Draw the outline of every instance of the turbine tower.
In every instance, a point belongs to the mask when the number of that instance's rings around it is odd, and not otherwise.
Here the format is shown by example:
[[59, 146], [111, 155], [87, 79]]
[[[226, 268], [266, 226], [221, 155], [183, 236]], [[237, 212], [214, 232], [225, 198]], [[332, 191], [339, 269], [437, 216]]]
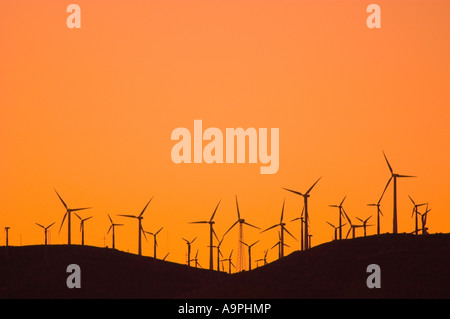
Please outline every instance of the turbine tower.
[[154, 239], [154, 257], [156, 260], [157, 256], [157, 245], [158, 247], [157, 240], [157, 236], [159, 233], [163, 228], [162, 226], [156, 233], [149, 232], [145, 231], [145, 233], [152, 235]]
[[278, 224], [276, 224], [266, 229], [261, 232], [262, 233], [276, 227], [280, 226], [280, 231], [279, 235], [280, 239], [280, 258], [284, 257], [284, 231], [286, 231], [290, 236], [296, 240], [296, 238], [289, 232], [285, 226], [285, 223], [283, 223], [283, 219], [285, 202], [284, 200], [283, 203], [281, 214], [280, 223]]
[[195, 241], [197, 237], [196, 237], [191, 241], [186, 240], [188, 239], [182, 238], [187, 244], [188, 251], [187, 256], [187, 265], [190, 266], [190, 262], [191, 260], [190, 256], [191, 252], [191, 244]]
[[85, 209], [89, 209], [92, 207], [81, 208], [77, 208], [73, 209], [69, 208], [57, 191], [56, 192], [56, 188], [55, 191], [60, 200], [66, 209], [66, 212], [63, 218], [59, 231], [60, 232], [63, 225], [66, 217], [67, 217], [68, 229], [68, 245], [71, 245], [71, 213], [76, 211], [87, 210]]
[[111, 225], [107, 233], [108, 235], [112, 228], [112, 249], [115, 249], [115, 227], [118, 226], [123, 226], [123, 224], [115, 224], [111, 218], [109, 214], [108, 215], [109, 219], [111, 223]]
[[251, 250], [252, 246], [253, 246], [257, 243], [259, 242], [259, 240], [253, 243], [254, 244], [249, 245], [244, 242], [241, 242], [248, 247], [249, 263], [249, 271], [253, 270], [252, 269], [251, 264]]
[[35, 223], [39, 226], [44, 229], [45, 241], [45, 245], [47, 245], [47, 233], [49, 228], [54, 224], [55, 224], [55, 222], [49, 225], [50, 226], [45, 227], [38, 223]]
[[[343, 211], [342, 213], [343, 205], [342, 207], [344, 200], [345, 202], [346, 197], [345, 195], [342, 201], [341, 201], [339, 205], [329, 205], [329, 207], [335, 207], [339, 208], [339, 226], [336, 228], [335, 229], [339, 228], [339, 240], [343, 239], [342, 238], [342, 219]], [[336, 235], [335, 238], [336, 239], [337, 239]]]
[[224, 237], [235, 225], [239, 224], [239, 228], [238, 249], [238, 256], [237, 267], [237, 271], [240, 272], [244, 269], [245, 269], [244, 254], [243, 245], [244, 240], [243, 227], [244, 224], [257, 229], [261, 229], [260, 228], [249, 223], [244, 220], [246, 219], [241, 218], [238, 202], [237, 196], [235, 196], [238, 220], [225, 232]]
[[148, 202], [142, 211], [138, 216], [130, 215], [118, 214], [118, 216], [126, 217], [130, 218], [134, 218], [138, 219], [138, 255], [141, 256], [142, 254], [142, 249], [141, 240], [142, 236], [140, 235], [144, 234], [145, 239], [146, 237], [146, 236], [142, 226], [142, 223], [143, 215], [147, 207], [152, 200], [154, 198], [152, 197]]
[[418, 211], [418, 207], [423, 206], [428, 204], [426, 203], [416, 204], [409, 194], [408, 196], [412, 202], [414, 206], [411, 217], [414, 217], [415, 214], [415, 231], [417, 235], [418, 233], [418, 216], [420, 213]]
[[417, 177], [415, 176], [405, 175], [395, 174], [384, 152], [383, 153], [385, 159], [391, 174], [391, 176], [386, 185], [385, 190], [386, 190], [390, 183], [393, 178], [393, 233], [396, 234], [398, 233], [397, 214], [397, 178], [402, 178]]
[[304, 248], [307, 249], [309, 248], [308, 242], [309, 240], [309, 236], [308, 231], [309, 233], [308, 226], [309, 221], [308, 212], [308, 199], [310, 196], [309, 194], [313, 188], [321, 178], [321, 176], [304, 194], [297, 191], [291, 190], [292, 189], [282, 188], [284, 189], [295, 194], [302, 196], [304, 199], [305, 226], [304, 238], [300, 239], [305, 241], [304, 242]]
[[219, 240], [213, 228], [213, 226], [215, 223], [213, 220], [220, 203], [220, 199], [209, 221], [204, 221], [190, 222], [190, 224], [209, 224], [210, 226], [210, 246], [209, 244], [210, 252], [210, 270], [213, 270], [214, 266], [213, 265], [213, 235], [215, 236], [218, 241], [220, 241]]
[[84, 219], [82, 219], [79, 215], [75, 213], [75, 214], [80, 220], [81, 221], [80, 226], [80, 230], [82, 233], [82, 246], [84, 246], [84, 222], [92, 218], [93, 216], [88, 217]]

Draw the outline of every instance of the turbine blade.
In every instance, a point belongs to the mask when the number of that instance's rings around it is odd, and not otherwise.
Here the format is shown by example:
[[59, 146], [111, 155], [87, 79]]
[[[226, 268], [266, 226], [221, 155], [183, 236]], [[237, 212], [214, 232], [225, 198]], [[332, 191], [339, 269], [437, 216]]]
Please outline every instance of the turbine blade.
[[284, 188], [283, 189], [298, 195], [303, 196], [305, 195], [301, 193], [290, 189]]
[[237, 212], [238, 216], [238, 220], [242, 219], [240, 217], [240, 212], [238, 202], [237, 196], [235, 196], [236, 202]]
[[225, 236], [236, 224], [240, 221], [236, 221], [225, 233], [223, 236]]
[[335, 226], [327, 221], [327, 222], [331, 227], [336, 228]]
[[133, 215], [129, 215], [117, 214], [119, 216], [131, 218], [138, 218], [138, 217]]
[[415, 205], [415, 203], [413, 199], [412, 199], [410, 195], [408, 195], [408, 196], [414, 205]]
[[292, 218], [291, 222], [298, 220], [300, 220], [300, 217], [297, 217], [293, 219]]
[[259, 240], [255, 242], [248, 247], [251, 247], [257, 243], [259, 242]]
[[107, 235], [108, 235], [111, 229], [111, 227], [112, 229], [114, 225], [112, 223], [108, 230]]
[[213, 234], [217, 240], [218, 241], [219, 241], [218, 237], [215, 231], [214, 232], [214, 228], [211, 228]]
[[306, 195], [310, 194], [309, 193], [313, 188], [319, 181], [322, 177], [320, 177], [308, 190], [305, 194]]
[[297, 241], [297, 239], [287, 230], [288, 229], [284, 227], [284, 230], [293, 238]]
[[155, 236], [161, 231], [164, 227], [161, 227], [155, 234]]
[[189, 222], [189, 224], [207, 224], [210, 222], [206, 221], [198, 221], [194, 222]]
[[78, 214], [74, 213], [81, 221], [82, 219]]
[[244, 242], [240, 240], [240, 242], [248, 247], [249, 245]]
[[220, 199], [211, 217], [210, 222], [212, 221], [215, 215], [221, 201]]
[[45, 228], [47, 228], [47, 229], [54, 225], [56, 223], [54, 222]]
[[279, 224], [275, 224], [277, 225], [274, 225], [260, 232], [262, 233], [274, 228], [278, 226], [279, 226]]
[[83, 210], [90, 209], [93, 207], [84, 207], [86, 208], [81, 208], [71, 209], [69, 210], [73, 212]]
[[36, 223], [37, 225], [45, 229], [46, 228], [38, 223]]
[[66, 204], [62, 198], [56, 190], [55, 188], [55, 191], [60, 200], [63, 204], [66, 209], [68, 209], [68, 208]]
[[147, 207], [152, 200], [154, 198], [152, 197], [148, 202], [140, 214], [139, 217], [141, 217], [144, 213]]
[[386, 185], [378, 202], [379, 205], [381, 201], [390, 183], [392, 179], [392, 176], [391, 176]]
[[280, 224], [281, 224], [283, 220], [284, 210], [285, 203], [285, 199], [284, 198], [283, 202], [281, 214]]
[[394, 174], [393, 171], [393, 170], [383, 150], [383, 154], [387, 164], [392, 175]]
[[63, 218], [62, 222], [60, 226], [59, 232], [59, 234], [61, 230], [64, 223], [66, 217], [68, 213], [69, 212], [66, 212]]
[[243, 223], [251, 227], [258, 229], [260, 229], [260, 228], [249, 223], [245, 222]]
[[346, 197], [345, 195], [339, 206], [342, 206], [346, 198]]
[[197, 237], [196, 237], [189, 243], [191, 244], [195, 241]]
[[417, 176], [403, 175], [397, 175], [397, 177], [402, 178], [408, 178], [417, 177]]
[[108, 213], [108, 217], [111, 223], [112, 224], [113, 224], [113, 220], [111, 218], [109, 214]]

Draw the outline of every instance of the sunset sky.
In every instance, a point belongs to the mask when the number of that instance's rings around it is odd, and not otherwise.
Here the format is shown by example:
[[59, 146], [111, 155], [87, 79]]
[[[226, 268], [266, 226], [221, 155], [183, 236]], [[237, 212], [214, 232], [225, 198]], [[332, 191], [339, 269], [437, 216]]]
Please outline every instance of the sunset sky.
[[[44, 243], [43, 231], [35, 223], [46, 225], [56, 222], [51, 231], [51, 244], [67, 244], [67, 224], [58, 232], [65, 210], [55, 193], [55, 188], [70, 207], [94, 207], [79, 214], [83, 217], [95, 216], [85, 224], [85, 244], [103, 247], [112, 245], [107, 214], [124, 227], [116, 228], [116, 248], [137, 254], [137, 221], [121, 217], [115, 214], [139, 214], [149, 199], [154, 197], [144, 216], [143, 228], [151, 232], [165, 226], [158, 238], [158, 253], [161, 258], [169, 252], [167, 260], [179, 263], [186, 262], [186, 245], [181, 238], [197, 239], [192, 248], [193, 254], [199, 248], [199, 260], [204, 269], [208, 267], [209, 228], [205, 225], [190, 225], [189, 221], [208, 220], [219, 200], [215, 229], [220, 237], [237, 219], [234, 195], [238, 196], [242, 218], [263, 229], [279, 222], [282, 203], [286, 200], [285, 219], [289, 231], [300, 239], [300, 224], [291, 220], [300, 215], [304, 199], [281, 189], [285, 187], [304, 192], [322, 175], [309, 200], [310, 226], [313, 246], [333, 240], [333, 230], [325, 221], [337, 224], [338, 210], [327, 205], [337, 204], [346, 196], [345, 209], [350, 216], [364, 219], [372, 215], [371, 224], [375, 224], [375, 209], [366, 205], [378, 200], [390, 176], [383, 154], [383, 150], [396, 173], [418, 176], [398, 181], [399, 232], [413, 232], [412, 205], [407, 195], [419, 202], [429, 202], [428, 228], [431, 233], [450, 231], [450, 58], [450, 29], [448, 25], [449, 1], [353, 1], [235, 0], [73, 1], [81, 7], [81, 29], [69, 29], [66, 24], [68, 1], [17, 1], [0, 1], [0, 246], [5, 244], [4, 226], [10, 226], [10, 245], [32, 245]], [[178, 127], [193, 129], [195, 119], [202, 119], [204, 128], [280, 128], [279, 172], [272, 175], [260, 175], [260, 164], [174, 164], [171, 159], [171, 131]], [[260, 241], [252, 250], [253, 260], [258, 259], [279, 240], [275, 229], [261, 234], [258, 230], [246, 228], [243, 235], [246, 242]], [[382, 232], [392, 232], [392, 184], [382, 202]], [[366, 8], [372, 2], [381, 7], [381, 29], [368, 29]], [[236, 257], [238, 234], [236, 227], [224, 240], [222, 251], [226, 257], [233, 248]], [[72, 216], [72, 244], [80, 244], [79, 220]], [[301, 244], [286, 236], [286, 254], [298, 249]], [[153, 255], [153, 241], [143, 242], [143, 255]], [[276, 248], [268, 253], [269, 262], [278, 258]], [[367, 234], [374, 234], [377, 227], [370, 227]]]

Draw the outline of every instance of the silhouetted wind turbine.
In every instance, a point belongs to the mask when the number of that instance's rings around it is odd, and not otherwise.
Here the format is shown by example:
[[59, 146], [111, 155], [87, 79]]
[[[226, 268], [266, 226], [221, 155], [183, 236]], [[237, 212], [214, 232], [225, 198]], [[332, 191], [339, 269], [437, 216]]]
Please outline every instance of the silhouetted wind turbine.
[[55, 222], [49, 225], [50, 226], [45, 227], [42, 225], [38, 223], [35, 223], [39, 226], [44, 229], [45, 239], [45, 245], [47, 245], [47, 232], [50, 227], [54, 224], [55, 224]]
[[216, 245], [218, 246], [214, 246], [212, 247], [217, 249], [217, 271], [220, 271], [220, 256], [224, 257], [223, 256], [220, 250], [220, 248], [221, 244], [224, 239], [224, 236], [223, 236], [219, 243]]
[[123, 226], [123, 224], [115, 224], [111, 218], [109, 214], [108, 215], [109, 219], [111, 223], [111, 225], [107, 233], [108, 235], [112, 228], [112, 248], [115, 249], [115, 227], [118, 226]]
[[213, 219], [215, 215], [217, 210], [220, 203], [220, 201], [219, 201], [209, 221], [204, 221], [190, 222], [190, 224], [209, 224], [210, 226], [210, 246], [209, 244], [210, 250], [210, 269], [213, 270], [213, 233], [217, 240], [219, 240], [213, 228], [214, 223]]
[[366, 237], [366, 227], [372, 226], [374, 225], [367, 225], [367, 221], [373, 216], [369, 216], [367, 219], [363, 220], [357, 217], [355, 217], [363, 223], [363, 225], [362, 226], [364, 230], [364, 237]]
[[[342, 201], [341, 201], [339, 205], [329, 205], [329, 207], [335, 207], [339, 208], [339, 226], [337, 228], [333, 226], [335, 229], [339, 228], [339, 240], [343, 239], [342, 238], [342, 214], [343, 216], [342, 207], [344, 200], [345, 202], [346, 197], [345, 195]], [[336, 239], [337, 239], [336, 235], [335, 238]]]
[[408, 196], [412, 202], [414, 206], [411, 217], [414, 217], [415, 214], [415, 230], [418, 235], [418, 217], [419, 213], [418, 211], [418, 207], [426, 205], [427, 203], [416, 204], [409, 194]]
[[231, 252], [228, 258], [227, 259], [223, 259], [222, 262], [227, 261], [228, 261], [229, 269], [228, 273], [231, 274], [231, 267], [232, 265], [235, 269], [235, 267], [232, 261], [232, 256], [233, 250], [231, 250]]
[[350, 228], [346, 236], [346, 240], [347, 239], [351, 231], [352, 233], [352, 237], [355, 238], [355, 229], [358, 227], [363, 227], [363, 225], [353, 225], [350, 218], [349, 217], [346, 213], [345, 209], [343, 207], [342, 210], [344, 214], [350, 225]]
[[68, 229], [68, 245], [71, 245], [71, 213], [76, 211], [87, 210], [85, 209], [89, 209], [92, 207], [81, 208], [77, 208], [73, 209], [69, 208], [57, 191], [56, 192], [56, 188], [55, 191], [60, 200], [66, 209], [66, 212], [63, 218], [59, 231], [60, 232], [63, 225], [66, 217], [67, 217]]
[[380, 232], [380, 215], [383, 216], [384, 216], [380, 208], [380, 204], [385, 192], [387, 188], [386, 186], [381, 196], [376, 204], [375, 203], [367, 204], [367, 206], [372, 206], [377, 207], [377, 233], [379, 236]]
[[298, 220], [300, 220], [301, 225], [300, 234], [301, 235], [300, 238], [301, 238], [300, 243], [301, 247], [300, 247], [302, 252], [304, 248], [303, 244], [304, 245], [303, 235], [304, 225], [305, 223], [303, 215], [304, 215], [304, 208], [303, 206], [302, 212], [300, 217], [297, 217], [291, 220], [291, 222]]
[[145, 231], [145, 233], [152, 235], [154, 239], [154, 257], [156, 260], [157, 256], [157, 245], [158, 247], [157, 240], [157, 236], [159, 233], [163, 228], [162, 226], [156, 233], [152, 233], [152, 232]]
[[337, 232], [338, 229], [342, 229], [342, 227], [346, 225], [346, 223], [342, 224], [343, 225], [337, 226], [337, 227], [332, 224], [331, 223], [327, 221], [327, 222], [330, 226], [334, 228], [334, 240], [337, 240], [338, 239]]
[[258, 260], [255, 261], [258, 262], [263, 261], [264, 265], [267, 265], [267, 258], [268, 250], [269, 249], [265, 250], [264, 256], [265, 257]]
[[202, 267], [198, 261], [198, 256], [199, 250], [197, 250], [194, 260], [193, 258], [192, 261], [195, 261], [195, 268], [199, 268], [198, 267], [202, 268]]
[[145, 233], [142, 227], [142, 223], [143, 215], [147, 207], [152, 200], [154, 198], [152, 197], [148, 202], [142, 211], [138, 216], [130, 215], [118, 214], [118, 216], [126, 217], [130, 218], [134, 218], [138, 219], [138, 255], [142, 255], [141, 237], [143, 237], [140, 235], [144, 234], [145, 239], [146, 237]]
[[397, 178], [417, 177], [416, 176], [404, 175], [402, 175], [394, 173], [392, 168], [384, 152], [383, 153], [385, 159], [390, 171], [391, 175], [390, 179], [389, 179], [385, 189], [385, 191], [391, 181], [393, 178], [393, 234], [397, 234], [398, 230], [397, 219]]
[[190, 261], [191, 261], [190, 257], [191, 251], [191, 244], [195, 241], [197, 237], [196, 237], [191, 241], [186, 240], [188, 239], [182, 238], [187, 244], [188, 251], [187, 256], [187, 265], [190, 266]]
[[251, 267], [251, 250], [252, 246], [253, 246], [257, 243], [259, 242], [259, 240], [253, 243], [254, 244], [249, 245], [244, 242], [241, 242], [248, 247], [249, 263], [249, 272], [252, 268]]
[[75, 212], [75, 214], [80, 220], [81, 221], [80, 226], [80, 230], [82, 233], [82, 244], [84, 247], [84, 222], [92, 218], [93, 216], [88, 217], [83, 219], [77, 214]]
[[320, 177], [304, 194], [297, 191], [291, 190], [292, 189], [282, 188], [284, 189], [295, 194], [302, 196], [304, 199], [304, 210], [305, 216], [304, 214], [305, 222], [305, 231], [304, 236], [305, 237], [300, 240], [304, 240], [304, 248], [307, 249], [309, 248], [308, 242], [309, 238], [308, 231], [308, 224], [309, 220], [308, 213], [308, 199], [310, 196], [309, 194], [313, 188], [322, 177]]
[[246, 219], [241, 218], [238, 202], [237, 196], [235, 196], [236, 201], [236, 205], [238, 218], [236, 222], [225, 232], [224, 236], [236, 225], [239, 223], [239, 229], [238, 250], [238, 262], [237, 266], [238, 266], [237, 270], [242, 272], [243, 264], [243, 260], [240, 259], [243, 257], [242, 243], [244, 239], [243, 230], [243, 226], [244, 224], [257, 229], [261, 229], [260, 228], [249, 223], [244, 220]]
[[422, 235], [424, 235], [428, 234], [428, 228], [426, 227], [427, 217], [428, 213], [432, 210], [430, 209], [428, 209], [428, 205], [427, 203], [426, 211], [422, 214], [418, 213], [421, 215], [422, 227]]
[[[277, 243], [273, 246], [270, 248], [272, 249], [278, 246], [279, 250], [279, 258], [281, 258], [281, 238], [280, 231], [278, 231], [278, 237], [279, 239]], [[284, 243], [283, 242], [283, 246], [290, 247], [290, 246]]]
[[286, 231], [290, 236], [296, 240], [296, 238], [289, 232], [285, 226], [285, 223], [283, 223], [283, 219], [285, 202], [284, 200], [283, 203], [281, 214], [280, 223], [278, 224], [276, 224], [266, 229], [261, 232], [262, 233], [276, 227], [280, 226], [280, 243], [281, 241], [280, 248], [280, 258], [284, 257], [284, 231]]

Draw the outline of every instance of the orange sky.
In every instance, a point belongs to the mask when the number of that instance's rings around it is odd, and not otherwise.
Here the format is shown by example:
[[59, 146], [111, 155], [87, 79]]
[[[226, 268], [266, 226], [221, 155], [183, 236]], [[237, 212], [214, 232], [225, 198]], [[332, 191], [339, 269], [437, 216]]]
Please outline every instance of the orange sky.
[[[104, 237], [109, 226], [108, 213], [125, 226], [116, 230], [116, 247], [121, 250], [137, 253], [136, 221], [113, 216], [118, 213], [137, 214], [154, 195], [143, 222], [145, 230], [154, 231], [164, 226], [159, 238], [159, 256], [170, 252], [168, 260], [184, 264], [186, 249], [181, 237], [198, 238], [192, 250], [200, 249], [200, 264], [208, 268], [208, 228], [204, 225], [188, 225], [189, 221], [209, 219], [218, 200], [223, 199], [216, 216], [218, 236], [222, 235], [236, 219], [234, 196], [238, 194], [242, 217], [263, 229], [279, 221], [282, 202], [286, 199], [285, 221], [299, 216], [303, 199], [282, 190], [282, 186], [305, 192], [318, 177], [324, 176], [311, 193], [310, 209], [312, 245], [330, 241], [334, 232], [326, 222], [337, 223], [337, 210], [327, 207], [347, 196], [345, 207], [349, 215], [365, 218], [376, 212], [366, 203], [377, 201], [389, 177], [389, 171], [381, 153], [385, 151], [395, 172], [419, 176], [414, 179], [399, 179], [399, 232], [411, 232], [414, 228], [408, 193], [419, 202], [429, 201], [431, 210], [428, 221], [430, 232], [449, 232], [450, 142], [449, 76], [450, 30], [447, 25], [450, 4], [446, 1], [377, 1], [381, 8], [381, 29], [371, 30], [366, 25], [368, 1], [250, 1], [246, 0], [77, 1], [81, 8], [82, 29], [68, 29], [66, 8], [71, 1], [1, 1], [0, 6], [0, 181], [0, 227], [10, 226], [10, 243], [17, 246], [43, 243], [43, 232], [35, 225], [56, 222], [51, 234], [51, 244], [67, 243], [67, 227], [57, 234], [65, 210], [52, 189], [56, 188], [70, 206], [93, 206], [81, 216], [94, 216], [86, 225], [86, 243], [95, 246], [111, 245], [111, 236]], [[200, 164], [176, 165], [171, 160], [171, 131], [179, 126], [193, 129], [193, 119], [203, 119], [203, 127], [280, 128], [280, 168], [276, 175], [260, 175], [259, 164]], [[246, 229], [244, 239], [249, 242], [261, 240], [253, 249], [254, 260], [261, 258], [264, 250], [277, 242], [276, 230], [262, 234], [252, 229]], [[382, 202], [382, 232], [392, 231], [392, 187]], [[223, 255], [237, 249], [237, 228], [223, 241]], [[79, 221], [73, 218], [73, 243], [80, 243]], [[299, 238], [299, 223], [288, 223], [287, 228]], [[152, 255], [153, 249], [151, 240], [143, 245], [144, 255]], [[287, 237], [289, 254], [300, 244]], [[268, 255], [269, 262], [278, 256], [274, 248]], [[0, 244], [4, 246], [5, 236], [2, 230]]]

